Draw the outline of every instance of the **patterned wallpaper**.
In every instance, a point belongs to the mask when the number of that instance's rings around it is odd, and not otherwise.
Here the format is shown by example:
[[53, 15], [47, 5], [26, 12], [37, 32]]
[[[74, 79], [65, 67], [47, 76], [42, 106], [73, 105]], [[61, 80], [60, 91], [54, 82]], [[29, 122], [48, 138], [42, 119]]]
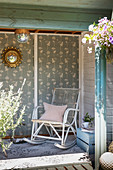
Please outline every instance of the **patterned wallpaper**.
[[[79, 85], [79, 66], [78, 62], [79, 58], [79, 37], [72, 36], [52, 35], [38, 35], [38, 91], [39, 105], [42, 105], [43, 101], [50, 103], [51, 103], [52, 91], [53, 87], [78, 87]], [[9, 46], [13, 46], [20, 49], [23, 55], [23, 59], [21, 64], [17, 67], [16, 68], [12, 68], [5, 66], [2, 62], [1, 56], [0, 59], [0, 82], [3, 82], [4, 86], [2, 87], [7, 90], [8, 90], [9, 83], [10, 84], [14, 84], [14, 87], [16, 91], [22, 84], [24, 78], [26, 78], [26, 83], [24, 87], [24, 92], [22, 98], [22, 103], [26, 105], [26, 112], [24, 117], [25, 121], [25, 126], [18, 128], [17, 129], [15, 134], [18, 135], [30, 135], [31, 133], [31, 119], [34, 103], [33, 99], [34, 95], [34, 63], [33, 65], [34, 45], [33, 36], [30, 35], [30, 38], [28, 42], [24, 44], [20, 43], [19, 44], [16, 40], [15, 35], [11, 34], [0, 34], [0, 56], [1, 54], [3, 49], [8, 47]], [[10, 131], [8, 134], [10, 135]]]
[[43, 101], [50, 103], [51, 103], [52, 91], [53, 88], [58, 87], [69, 87], [71, 88], [76, 87], [76, 89], [79, 85], [79, 41], [79, 37], [75, 36], [49, 35], [39, 35], [38, 38], [38, 57], [39, 61], [38, 65], [39, 71], [38, 79], [39, 97], [39, 105], [42, 105]]
[[[2, 63], [2, 60], [0, 56], [0, 82], [3, 82], [3, 89], [8, 90], [9, 84], [13, 84], [14, 86], [15, 91], [20, 87], [22, 83], [24, 78], [26, 78], [26, 83], [24, 87], [24, 92], [22, 96], [22, 104], [24, 104], [27, 106], [24, 118], [25, 120], [25, 126], [18, 128], [17, 129], [15, 134], [18, 135], [29, 135], [31, 132], [31, 116], [33, 108], [33, 96], [34, 92], [33, 87], [34, 87], [33, 72], [33, 49], [34, 47], [33, 36], [30, 35], [30, 38], [28, 43], [18, 43], [15, 37], [15, 35], [11, 34], [0, 34], [0, 55], [1, 57], [2, 50], [5, 48], [13, 46], [20, 49], [23, 55], [22, 59], [23, 59], [21, 64], [17, 67], [15, 68], [11, 68], [4, 65], [4, 63]], [[10, 131], [8, 134], [10, 135]]]

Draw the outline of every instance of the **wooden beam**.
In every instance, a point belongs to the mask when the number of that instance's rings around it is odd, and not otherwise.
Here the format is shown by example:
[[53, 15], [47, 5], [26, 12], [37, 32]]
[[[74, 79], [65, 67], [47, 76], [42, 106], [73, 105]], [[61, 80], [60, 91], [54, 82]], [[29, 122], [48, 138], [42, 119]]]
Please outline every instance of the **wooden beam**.
[[83, 31], [88, 29], [88, 26], [92, 23], [88, 22], [72, 22], [66, 21], [68, 22], [64, 21], [49, 21], [47, 20], [43, 21], [31, 19], [32, 20], [28, 19], [14, 19], [4, 18], [0, 18], [0, 28], [17, 28], [36, 29], [55, 30], [60, 30], [77, 31]]
[[83, 8], [98, 9], [112, 9], [113, 5], [113, 1], [111, 0], [107, 1], [109, 0], [84, 0], [86, 1], [82, 0], [81, 1], [79, 0], [53, 0], [55, 1], [49, 0], [48, 1], [44, 0], [37, 1], [35, 0], [9, 0], [11, 1], [7, 0], [0, 0], [0, 3], [3, 4], [9, 4], [13, 5], [11, 4], [20, 5], [18, 4], [27, 5], [43, 6], [59, 7], [65, 7], [74, 8], [72, 7], [79, 8]]
[[46, 20], [63, 21], [77, 21], [88, 22], [86, 21], [93, 22], [98, 20], [98, 19], [103, 17], [106, 16], [110, 19], [111, 14], [111, 10], [94, 10], [74, 9], [74, 12], [72, 9], [71, 11], [68, 9], [65, 10], [61, 8], [50, 9], [46, 8], [36, 9], [28, 9], [22, 8], [24, 9], [18, 8], [20, 9], [10, 8], [4, 8], [0, 7], [0, 17], [6, 18], [10, 18], [14, 20], [17, 19], [29, 19], [42, 20], [40, 21]]
[[58, 8], [52, 7], [54, 8], [46, 7], [40, 7], [36, 8], [36, 6], [29, 6], [27, 9], [25, 5], [21, 6], [19, 5], [15, 7], [10, 5], [6, 7], [5, 7], [1, 5], [0, 8], [0, 27], [3, 28], [15, 28], [38, 29], [63, 30], [76, 31], [87, 30], [89, 25], [93, 23], [94, 21], [97, 22], [97, 20], [101, 17], [107, 16], [110, 20], [111, 16], [111, 10], [107, 10], [89, 9], [79, 9], [71, 8], [73, 9], [67, 8]]

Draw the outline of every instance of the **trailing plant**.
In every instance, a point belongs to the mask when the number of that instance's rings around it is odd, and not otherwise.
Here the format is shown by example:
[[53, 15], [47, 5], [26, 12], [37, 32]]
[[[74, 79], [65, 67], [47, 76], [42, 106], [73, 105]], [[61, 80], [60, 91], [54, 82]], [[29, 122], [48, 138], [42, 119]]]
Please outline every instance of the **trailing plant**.
[[[107, 17], [105, 17], [103, 18], [99, 20], [98, 19], [98, 24], [95, 23], [95, 22], [89, 26], [89, 31], [91, 31], [91, 34], [85, 34], [83, 39], [82, 40], [83, 43], [89, 42], [90, 45], [93, 41], [94, 45], [100, 46], [100, 47], [105, 49], [107, 48], [111, 48], [113, 45], [113, 21], [108, 20]], [[88, 52], [91, 53], [92, 51], [92, 47], [88, 47]]]
[[1, 82], [0, 87], [0, 144], [2, 148], [2, 149], [7, 157], [6, 150], [10, 147], [11, 143], [10, 141], [9, 143], [2, 139], [6, 136], [8, 130], [11, 130], [12, 132], [12, 137], [14, 137], [15, 128], [21, 124], [23, 120], [23, 116], [25, 112], [25, 106], [23, 106], [20, 110], [21, 102], [21, 96], [23, 92], [23, 87], [25, 83], [26, 79], [24, 79], [21, 89], [20, 87], [16, 93], [14, 91], [14, 86], [12, 85], [9, 86], [9, 91], [1, 90], [1, 89], [3, 85]]

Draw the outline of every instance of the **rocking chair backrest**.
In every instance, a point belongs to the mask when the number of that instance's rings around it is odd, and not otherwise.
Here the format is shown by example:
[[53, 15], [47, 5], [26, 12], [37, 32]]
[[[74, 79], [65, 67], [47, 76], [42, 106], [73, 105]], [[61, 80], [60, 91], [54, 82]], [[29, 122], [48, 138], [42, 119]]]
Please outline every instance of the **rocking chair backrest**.
[[55, 88], [53, 91], [53, 93], [52, 104], [59, 105], [65, 105], [65, 103], [68, 107], [72, 108], [75, 108], [75, 106], [77, 102], [79, 91], [79, 89], [75, 88]]
[[[55, 88], [53, 91], [53, 93], [52, 104], [57, 105], [67, 105], [69, 109], [70, 108], [74, 108], [79, 109], [79, 97], [80, 97], [79, 93], [80, 89], [74, 88]], [[71, 111], [70, 115], [69, 113], [69, 117], [68, 121], [71, 122], [72, 122], [75, 115], [73, 111]]]

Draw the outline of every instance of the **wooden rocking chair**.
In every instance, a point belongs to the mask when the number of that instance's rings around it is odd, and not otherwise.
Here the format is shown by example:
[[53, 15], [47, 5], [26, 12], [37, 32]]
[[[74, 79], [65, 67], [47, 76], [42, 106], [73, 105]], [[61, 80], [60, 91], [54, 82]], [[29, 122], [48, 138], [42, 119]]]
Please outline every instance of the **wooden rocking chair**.
[[[34, 108], [33, 114], [33, 118], [32, 120], [33, 124], [32, 128], [31, 141], [35, 142], [39, 141], [37, 139], [41, 138], [45, 139], [61, 141], [61, 144], [57, 143], [54, 145], [60, 148], [65, 149], [72, 147], [76, 142], [77, 124], [77, 115], [79, 111], [79, 106], [80, 90], [75, 88], [55, 88], [53, 91], [52, 103], [51, 104], [43, 103], [44, 105], [45, 112], [40, 119], [35, 119], [37, 112], [42, 106], [38, 106]], [[45, 126], [46, 129], [49, 135], [50, 136], [39, 134], [43, 126]], [[73, 133], [74, 139], [74, 140], [67, 144], [67, 139], [70, 132]], [[57, 112], [58, 110], [58, 114]], [[62, 116], [63, 114], [63, 118]]]

